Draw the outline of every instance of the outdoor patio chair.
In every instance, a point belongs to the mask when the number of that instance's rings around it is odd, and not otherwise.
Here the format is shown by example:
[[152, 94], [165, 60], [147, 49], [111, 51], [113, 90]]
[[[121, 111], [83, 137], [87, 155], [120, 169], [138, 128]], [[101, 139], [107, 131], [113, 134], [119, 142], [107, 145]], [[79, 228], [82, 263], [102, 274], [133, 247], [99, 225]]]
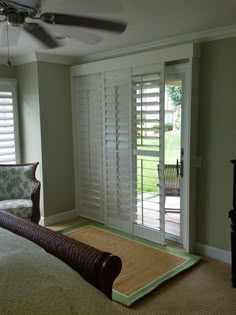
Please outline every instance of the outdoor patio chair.
[[38, 223], [40, 219], [40, 210], [39, 206], [40, 192], [40, 183], [35, 177], [35, 172], [37, 167], [39, 163], [29, 163], [27, 164], [0, 164], [0, 210], [4, 210], [22, 218], [28, 219], [36, 223]]
[[[179, 213], [180, 211], [180, 209], [178, 208], [174, 208], [166, 207], [166, 197], [180, 197], [180, 178], [178, 173], [177, 175], [177, 172], [176, 165], [172, 164], [165, 164], [164, 169], [164, 183], [165, 203], [165, 211], [166, 213], [171, 212], [175, 212]], [[159, 171], [159, 167], [158, 165], [158, 169]]]

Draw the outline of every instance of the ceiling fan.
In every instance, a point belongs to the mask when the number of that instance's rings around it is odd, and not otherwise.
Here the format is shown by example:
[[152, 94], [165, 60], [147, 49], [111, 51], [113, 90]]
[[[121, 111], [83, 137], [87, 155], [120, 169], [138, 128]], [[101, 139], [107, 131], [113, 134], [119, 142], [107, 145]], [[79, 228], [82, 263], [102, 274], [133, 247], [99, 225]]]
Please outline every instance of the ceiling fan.
[[12, 1], [0, 1], [0, 22], [5, 22], [14, 27], [21, 27], [26, 32], [38, 40], [49, 48], [55, 48], [60, 46], [58, 40], [54, 37], [43, 27], [41, 22], [56, 25], [72, 26], [112, 32], [121, 33], [125, 31], [127, 24], [123, 22], [109, 20], [92, 17], [68, 14], [64, 14], [48, 12], [41, 13], [42, 9], [41, 0], [20, 0]]

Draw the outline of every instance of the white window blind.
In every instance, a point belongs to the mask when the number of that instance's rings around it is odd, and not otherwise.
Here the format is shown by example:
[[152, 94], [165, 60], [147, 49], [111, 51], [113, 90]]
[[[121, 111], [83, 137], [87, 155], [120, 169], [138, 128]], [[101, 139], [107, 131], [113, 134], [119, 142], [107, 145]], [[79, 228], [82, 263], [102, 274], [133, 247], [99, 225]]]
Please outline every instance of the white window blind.
[[130, 133], [130, 111], [129, 107], [130, 101], [130, 75], [128, 70], [118, 70], [116, 71], [105, 72], [104, 77], [104, 126], [105, 166], [106, 172], [105, 176], [106, 184], [105, 191], [108, 225], [112, 225], [116, 220], [129, 222], [131, 215], [131, 181], [130, 176], [131, 172], [130, 153], [130, 141], [129, 137]]
[[99, 74], [94, 74], [92, 75], [82, 76], [76, 79], [75, 99], [77, 107], [78, 135], [78, 173], [79, 171], [78, 177], [79, 197], [79, 206], [80, 214], [95, 220], [102, 221], [104, 217], [103, 194], [103, 182], [102, 159], [102, 120], [101, 97]]
[[16, 87], [16, 80], [8, 80], [0, 79], [0, 164], [13, 164], [17, 162], [19, 158], [18, 149], [18, 139], [17, 120]]

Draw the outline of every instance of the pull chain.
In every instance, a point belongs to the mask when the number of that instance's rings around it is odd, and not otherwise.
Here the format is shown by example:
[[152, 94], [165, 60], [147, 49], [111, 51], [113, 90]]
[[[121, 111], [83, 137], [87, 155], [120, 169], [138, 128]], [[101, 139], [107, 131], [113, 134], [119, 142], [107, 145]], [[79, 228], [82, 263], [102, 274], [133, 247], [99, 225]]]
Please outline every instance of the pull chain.
[[8, 57], [7, 61], [7, 65], [9, 66], [13, 65], [12, 64], [10, 60], [9, 44], [9, 37], [8, 26], [8, 22], [7, 25], [7, 30], [6, 28], [7, 32], [7, 52], [8, 50], [7, 55], [7, 59]]

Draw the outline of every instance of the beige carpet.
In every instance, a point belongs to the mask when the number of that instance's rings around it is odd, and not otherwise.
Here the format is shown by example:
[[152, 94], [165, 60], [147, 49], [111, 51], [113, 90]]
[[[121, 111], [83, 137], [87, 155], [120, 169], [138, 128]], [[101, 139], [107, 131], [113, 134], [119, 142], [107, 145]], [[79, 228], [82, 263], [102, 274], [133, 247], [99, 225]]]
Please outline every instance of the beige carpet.
[[129, 315], [146, 315], [203, 315], [236, 315], [236, 289], [232, 289], [230, 279], [231, 269], [230, 265], [206, 258], [200, 261], [194, 268], [183, 273], [177, 276], [174, 281], [170, 281], [164, 284], [155, 291], [137, 302], [129, 309], [113, 302], [115, 306], [121, 313]]

